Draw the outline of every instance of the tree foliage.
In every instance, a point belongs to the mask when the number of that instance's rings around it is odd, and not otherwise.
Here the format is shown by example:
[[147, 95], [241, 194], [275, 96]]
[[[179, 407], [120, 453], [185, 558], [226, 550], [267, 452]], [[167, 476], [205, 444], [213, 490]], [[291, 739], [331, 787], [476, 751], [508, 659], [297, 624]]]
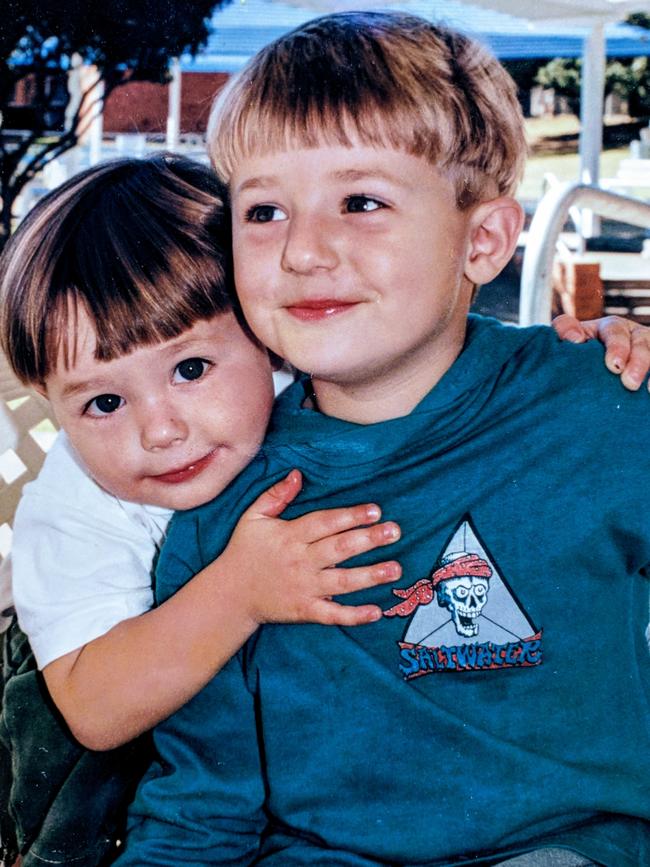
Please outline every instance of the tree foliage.
[[[630, 114], [637, 117], [650, 117], [650, 58], [646, 56], [634, 59], [629, 66], [627, 89], [627, 97], [629, 104]], [[633, 13], [628, 18], [628, 23], [650, 30], [650, 14], [644, 13]]]
[[627, 17], [626, 22], [634, 26], [643, 27], [641, 28], [650, 29], [650, 14], [646, 13], [642, 13], [632, 13]]
[[581, 61], [570, 58], [555, 58], [539, 69], [536, 76], [536, 82], [543, 87], [553, 89], [557, 95], [565, 97], [571, 111], [575, 114], [580, 114]]
[[[170, 59], [186, 51], [194, 54], [207, 41], [210, 12], [224, 0], [195, 0], [191, 3], [181, 3], [176, 0], [98, 0], [90, 3], [85, 0], [4, 0], [0, 25], [0, 197], [2, 201], [2, 220], [0, 226], [0, 249], [9, 234], [12, 208], [18, 193], [47, 163], [74, 145], [98, 108], [98, 81], [104, 81], [104, 100], [113, 89], [125, 83], [142, 80], [165, 82]], [[65, 87], [52, 88], [52, 84], [70, 69], [75, 57], [95, 66], [97, 74], [75, 106], [69, 105], [69, 95]], [[30, 130], [8, 130], [16, 86], [21, 80], [30, 82], [31, 107]], [[67, 108], [67, 128], [52, 132], [51, 128], [56, 109], [60, 115]]]
[[[644, 118], [650, 116], [650, 65], [648, 57], [615, 59], [607, 63], [605, 73], [605, 94], [615, 93], [628, 101], [630, 114], [634, 117]], [[539, 68], [536, 75], [536, 83], [555, 90], [556, 94], [565, 97], [572, 112], [579, 116], [580, 110], [581, 60], [573, 59], [555, 58]], [[626, 18], [627, 24], [650, 29], [650, 15], [645, 13], [635, 13]]]

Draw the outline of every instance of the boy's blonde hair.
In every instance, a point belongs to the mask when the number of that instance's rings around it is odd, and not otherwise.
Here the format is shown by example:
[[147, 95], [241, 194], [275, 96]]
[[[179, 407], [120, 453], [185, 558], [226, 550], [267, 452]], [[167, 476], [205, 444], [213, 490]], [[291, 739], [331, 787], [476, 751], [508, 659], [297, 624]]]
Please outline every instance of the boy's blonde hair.
[[211, 170], [189, 160], [163, 153], [147, 160], [123, 159], [101, 164], [75, 176], [37, 203], [12, 237], [0, 258], [0, 342], [16, 375], [26, 384], [41, 384], [56, 367], [62, 350], [66, 367], [74, 358], [76, 346], [68, 344], [67, 335], [81, 305], [90, 318], [96, 331], [96, 359], [106, 361], [131, 352], [134, 348], [176, 337], [194, 323], [233, 308], [230, 232], [223, 211], [222, 186]]
[[520, 178], [526, 153], [523, 120], [514, 82], [495, 58], [481, 45], [459, 33], [411, 15], [389, 12], [351, 12], [328, 15], [309, 22], [263, 48], [222, 92], [215, 103], [208, 128], [208, 148], [217, 172], [227, 184], [240, 158], [297, 146], [316, 147], [324, 143], [351, 146], [355, 137], [365, 145], [393, 147], [424, 158], [452, 179], [460, 209], [495, 195], [512, 194]]

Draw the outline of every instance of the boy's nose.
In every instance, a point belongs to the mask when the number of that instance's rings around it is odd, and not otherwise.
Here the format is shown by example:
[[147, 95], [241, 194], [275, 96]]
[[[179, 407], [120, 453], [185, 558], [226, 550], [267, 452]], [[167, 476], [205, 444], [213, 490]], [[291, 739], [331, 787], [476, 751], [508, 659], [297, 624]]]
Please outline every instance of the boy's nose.
[[308, 217], [293, 217], [289, 223], [282, 256], [282, 268], [287, 272], [306, 274], [316, 269], [331, 269], [335, 267], [338, 261], [333, 227], [327, 227], [323, 221]]
[[141, 443], [143, 448], [148, 451], [154, 451], [167, 448], [186, 439], [188, 432], [187, 424], [179, 417], [169, 412], [160, 412], [152, 411], [143, 421], [141, 427]]

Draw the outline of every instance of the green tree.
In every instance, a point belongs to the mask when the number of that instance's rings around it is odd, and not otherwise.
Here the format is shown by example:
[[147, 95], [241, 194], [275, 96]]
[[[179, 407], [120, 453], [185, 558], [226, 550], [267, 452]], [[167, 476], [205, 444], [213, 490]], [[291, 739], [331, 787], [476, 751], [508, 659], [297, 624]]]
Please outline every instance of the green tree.
[[650, 14], [646, 13], [632, 13], [627, 17], [626, 22], [634, 26], [643, 27], [641, 28], [650, 29]]
[[646, 57], [639, 57], [634, 60], [630, 67], [633, 82], [629, 89], [627, 96], [629, 107], [629, 111], [632, 116], [645, 119], [650, 118], [650, 58]]
[[[648, 57], [612, 60], [607, 64], [605, 74], [605, 94], [616, 93], [628, 101], [630, 114], [634, 117], [642, 118], [650, 116], [650, 65]], [[566, 97], [570, 108], [574, 114], [580, 115], [581, 60], [555, 58], [538, 69], [535, 80], [540, 85], [554, 89], [557, 94]], [[627, 24], [650, 29], [650, 14], [642, 13], [634, 13], [626, 19]]]
[[[630, 112], [634, 117], [645, 118], [650, 117], [650, 58], [646, 57], [635, 58], [629, 65], [631, 74], [627, 95]], [[650, 14], [644, 13], [634, 13], [627, 17], [627, 23], [650, 30]]]
[[574, 114], [579, 115], [580, 109], [581, 61], [570, 58], [555, 58], [537, 70], [536, 83], [546, 88], [553, 88], [556, 94], [566, 98], [570, 109]]
[[[184, 52], [196, 53], [208, 38], [210, 16], [214, 8], [228, 0], [201, 0], [186, 4], [173, 0], [101, 0], [89, 3], [85, 0], [4, 0], [0, 25], [0, 250], [9, 236], [15, 199], [27, 183], [52, 160], [75, 145], [101, 104], [97, 82], [104, 82], [104, 100], [114, 88], [126, 83], [141, 80], [160, 82], [167, 80], [169, 61]], [[65, 78], [76, 57], [95, 67], [98, 75], [82, 95], [77, 105], [71, 105]], [[29, 129], [10, 130], [11, 122], [17, 119], [13, 104], [16, 86], [21, 80], [28, 83], [31, 97]], [[52, 132], [51, 127], [66, 111], [68, 116], [67, 128]]]

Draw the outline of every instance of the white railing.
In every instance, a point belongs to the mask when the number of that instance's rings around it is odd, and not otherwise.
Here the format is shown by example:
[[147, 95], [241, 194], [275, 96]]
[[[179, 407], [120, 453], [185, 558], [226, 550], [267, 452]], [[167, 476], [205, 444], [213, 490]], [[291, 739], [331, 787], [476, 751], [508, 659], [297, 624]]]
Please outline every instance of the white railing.
[[650, 203], [581, 183], [573, 183], [551, 188], [540, 201], [529, 229], [523, 263], [520, 294], [519, 325], [546, 324], [551, 321], [552, 291], [552, 274], [557, 240], [563, 228], [570, 210], [577, 207], [586, 208], [603, 217], [641, 227], [650, 228]]

